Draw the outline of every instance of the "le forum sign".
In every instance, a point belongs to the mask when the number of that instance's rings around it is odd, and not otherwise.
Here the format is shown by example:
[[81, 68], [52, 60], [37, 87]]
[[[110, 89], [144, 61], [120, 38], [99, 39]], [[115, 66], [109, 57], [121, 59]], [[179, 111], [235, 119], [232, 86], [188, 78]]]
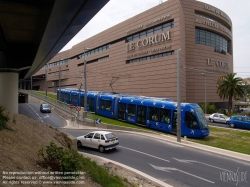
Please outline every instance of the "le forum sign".
[[165, 33], [163, 31], [162, 33], [151, 36], [137, 41], [138, 42], [131, 42], [126, 44], [126, 50], [129, 51], [135, 50], [136, 47], [141, 48], [146, 46], [151, 45], [162, 42], [172, 39], [170, 37], [170, 33], [169, 31]]

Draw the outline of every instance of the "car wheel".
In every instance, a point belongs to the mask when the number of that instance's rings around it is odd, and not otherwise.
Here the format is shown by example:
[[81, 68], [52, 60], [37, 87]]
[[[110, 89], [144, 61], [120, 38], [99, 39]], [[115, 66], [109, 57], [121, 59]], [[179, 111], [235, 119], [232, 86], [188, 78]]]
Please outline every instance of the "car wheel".
[[234, 128], [234, 124], [232, 122], [230, 125], [231, 128]]
[[209, 122], [214, 123], [214, 120], [212, 119], [209, 120], [211, 121]]
[[99, 150], [102, 154], [105, 150], [103, 146], [99, 146]]
[[77, 147], [80, 148], [82, 147], [82, 143], [79, 141], [77, 141]]

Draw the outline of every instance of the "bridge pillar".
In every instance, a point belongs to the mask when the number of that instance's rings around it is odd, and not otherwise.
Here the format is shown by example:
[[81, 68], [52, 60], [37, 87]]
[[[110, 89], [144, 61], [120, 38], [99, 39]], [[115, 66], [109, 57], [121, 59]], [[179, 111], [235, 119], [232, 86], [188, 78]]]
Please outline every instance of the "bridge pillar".
[[18, 114], [18, 82], [19, 74], [16, 72], [0, 72], [0, 105], [10, 112], [16, 114]]

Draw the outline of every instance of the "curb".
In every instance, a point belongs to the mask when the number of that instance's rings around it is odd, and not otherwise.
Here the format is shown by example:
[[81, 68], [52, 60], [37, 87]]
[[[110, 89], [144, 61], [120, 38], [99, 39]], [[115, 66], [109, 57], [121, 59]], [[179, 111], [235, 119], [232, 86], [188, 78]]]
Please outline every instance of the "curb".
[[[90, 158], [95, 161], [97, 162], [101, 160], [103, 161], [101, 162], [109, 163], [113, 163], [115, 165], [122, 167], [135, 173], [153, 182], [154, 183], [163, 187], [174, 187], [170, 185], [155, 178], [151, 177], [151, 176], [144, 173], [140, 171], [123, 164], [120, 163], [112, 160], [109, 160], [109, 159], [94, 155], [86, 153], [81, 152], [77, 152], [85, 156], [86, 157]], [[100, 165], [102, 164], [97, 164]]]

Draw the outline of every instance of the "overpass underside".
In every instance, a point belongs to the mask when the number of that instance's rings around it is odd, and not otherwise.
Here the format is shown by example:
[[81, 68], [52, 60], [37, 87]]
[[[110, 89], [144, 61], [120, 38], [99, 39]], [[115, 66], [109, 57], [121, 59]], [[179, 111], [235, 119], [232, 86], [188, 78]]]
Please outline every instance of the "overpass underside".
[[18, 81], [30, 79], [30, 77], [44, 66], [84, 27], [109, 0], [38, 0], [0, 0], [0, 105], [12, 113], [18, 113]]

